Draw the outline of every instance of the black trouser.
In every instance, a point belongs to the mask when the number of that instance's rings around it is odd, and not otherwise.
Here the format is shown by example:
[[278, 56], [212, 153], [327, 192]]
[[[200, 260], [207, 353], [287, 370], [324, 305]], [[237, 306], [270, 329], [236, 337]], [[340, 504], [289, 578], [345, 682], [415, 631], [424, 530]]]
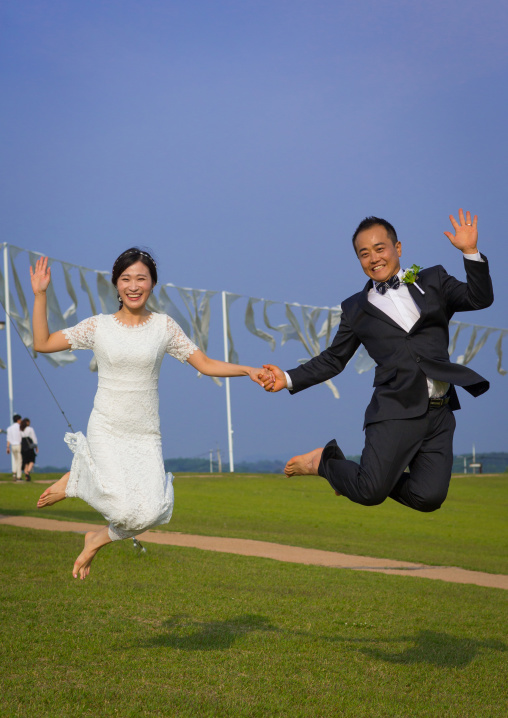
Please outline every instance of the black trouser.
[[366, 426], [366, 441], [359, 464], [346, 459], [334, 439], [324, 449], [318, 471], [319, 475], [327, 479], [334, 489], [354, 502], [366, 505], [378, 505], [388, 497], [419, 511], [430, 512], [439, 508], [447, 496], [453, 461], [453, 451], [452, 444], [456, 418], [447, 404], [439, 408], [430, 408], [424, 416], [401, 420], [387, 420]]

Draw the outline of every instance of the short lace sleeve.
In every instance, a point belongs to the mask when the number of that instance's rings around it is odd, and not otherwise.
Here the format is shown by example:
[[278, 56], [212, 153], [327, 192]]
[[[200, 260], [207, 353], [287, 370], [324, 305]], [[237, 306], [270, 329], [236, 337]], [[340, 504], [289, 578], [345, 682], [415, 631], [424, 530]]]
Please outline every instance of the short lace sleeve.
[[179, 325], [171, 317], [167, 316], [167, 343], [166, 352], [177, 359], [181, 362], [184, 363], [193, 352], [199, 349], [187, 336]]
[[71, 351], [81, 349], [93, 349], [94, 347], [95, 336], [98, 320], [98, 316], [93, 316], [82, 321], [73, 327], [62, 330], [64, 335], [71, 345], [70, 349]]

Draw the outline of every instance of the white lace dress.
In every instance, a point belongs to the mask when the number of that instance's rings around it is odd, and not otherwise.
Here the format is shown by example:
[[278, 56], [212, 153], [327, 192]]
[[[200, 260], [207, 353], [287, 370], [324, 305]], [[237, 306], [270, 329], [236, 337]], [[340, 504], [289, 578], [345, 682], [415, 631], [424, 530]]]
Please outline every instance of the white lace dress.
[[128, 538], [157, 525], [168, 523], [172, 514], [174, 498], [171, 473], [165, 474], [162, 453], [159, 414], [158, 381], [162, 360], [166, 352], [183, 362], [198, 348], [184, 333], [178, 324], [167, 315], [153, 313], [146, 322], [136, 327], [129, 327], [121, 323], [112, 315], [93, 316], [64, 331], [72, 349], [93, 349], [98, 365], [98, 388], [85, 437], [81, 432], [66, 434], [65, 439], [74, 454], [66, 496], [81, 498], [103, 515], [109, 523], [109, 535], [112, 540]]

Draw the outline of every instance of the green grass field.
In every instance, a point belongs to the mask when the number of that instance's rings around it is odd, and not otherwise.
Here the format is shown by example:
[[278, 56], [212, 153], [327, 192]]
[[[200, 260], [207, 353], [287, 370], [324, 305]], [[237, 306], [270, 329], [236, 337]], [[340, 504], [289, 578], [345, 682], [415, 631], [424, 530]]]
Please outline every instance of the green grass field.
[[[99, 554], [86, 581], [74, 581], [69, 573], [82, 545], [83, 536], [0, 526], [1, 576], [0, 715], [7, 716], [236, 717], [443, 717], [464, 718], [505, 716], [507, 675], [506, 591], [427, 580], [307, 566], [187, 549], [150, 545], [146, 555], [137, 557], [128, 541], [109, 546]], [[274, 540], [290, 544], [505, 572], [507, 477], [455, 479], [445, 506], [437, 514], [419, 515], [391, 502], [368, 510], [337, 498], [325, 486], [308, 479], [290, 482], [280, 477], [177, 477], [175, 515], [167, 530]], [[32, 510], [41, 485], [0, 483], [0, 513], [41, 515], [63, 519], [99, 521], [99, 517], [78, 500], [65, 501], [43, 513]]]
[[[175, 477], [175, 509], [172, 521], [161, 529], [195, 534], [247, 538], [277, 542], [291, 545], [441, 565], [454, 565], [469, 569], [508, 574], [508, 533], [506, 529], [506, 518], [508, 511], [508, 474], [486, 477], [459, 475], [452, 479], [448, 498], [441, 509], [431, 514], [418, 513], [388, 499], [382, 506], [370, 507], [358, 506], [343, 498], [336, 497], [326, 482], [320, 478], [300, 477], [291, 480], [279, 475], [194, 475], [182, 474]], [[35, 509], [36, 501], [44, 485], [0, 483], [0, 514], [18, 514], [103, 523], [102, 517], [78, 499], [67, 500], [42, 511]]]

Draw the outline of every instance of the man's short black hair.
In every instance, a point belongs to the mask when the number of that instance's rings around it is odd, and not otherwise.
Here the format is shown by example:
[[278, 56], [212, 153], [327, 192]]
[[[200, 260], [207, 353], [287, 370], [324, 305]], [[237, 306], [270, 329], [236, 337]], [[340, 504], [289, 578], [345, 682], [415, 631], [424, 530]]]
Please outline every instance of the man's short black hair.
[[359, 233], [377, 225], [383, 226], [386, 230], [389, 237], [395, 246], [398, 241], [397, 234], [394, 227], [387, 220], [374, 216], [370, 216], [362, 220], [355, 231], [352, 238], [352, 242], [356, 251], [355, 241]]
[[19, 414], [15, 414], [13, 417], [13, 422], [16, 422], [21, 420], [22, 418]]

